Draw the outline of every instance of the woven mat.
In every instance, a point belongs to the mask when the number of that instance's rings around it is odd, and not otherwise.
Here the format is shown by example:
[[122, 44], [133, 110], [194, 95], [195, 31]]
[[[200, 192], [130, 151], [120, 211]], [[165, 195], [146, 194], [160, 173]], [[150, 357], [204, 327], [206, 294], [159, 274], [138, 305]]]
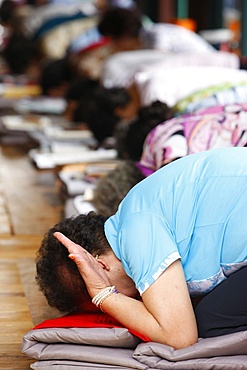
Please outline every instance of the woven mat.
[[5, 196], [2, 184], [0, 184], [0, 234], [7, 234], [7, 235], [11, 234], [11, 223], [9, 213], [7, 207]]
[[39, 291], [35, 281], [35, 264], [33, 258], [27, 258], [18, 260], [18, 265], [24, 292], [27, 300], [28, 305], [33, 322], [34, 326], [42, 322], [47, 319], [55, 318], [61, 316], [61, 313], [57, 310], [52, 308], [48, 305], [46, 300], [43, 294]]

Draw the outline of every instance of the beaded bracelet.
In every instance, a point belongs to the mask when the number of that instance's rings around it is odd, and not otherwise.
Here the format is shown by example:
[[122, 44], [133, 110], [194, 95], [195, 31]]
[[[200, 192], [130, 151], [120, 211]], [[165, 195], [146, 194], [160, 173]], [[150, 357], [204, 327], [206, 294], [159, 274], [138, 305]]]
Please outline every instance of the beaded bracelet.
[[116, 290], [115, 286], [111, 286], [104, 289], [100, 292], [92, 299], [92, 303], [96, 305], [96, 307], [100, 307], [101, 310], [101, 305], [103, 301], [111, 295], [111, 294], [118, 293], [117, 288]]

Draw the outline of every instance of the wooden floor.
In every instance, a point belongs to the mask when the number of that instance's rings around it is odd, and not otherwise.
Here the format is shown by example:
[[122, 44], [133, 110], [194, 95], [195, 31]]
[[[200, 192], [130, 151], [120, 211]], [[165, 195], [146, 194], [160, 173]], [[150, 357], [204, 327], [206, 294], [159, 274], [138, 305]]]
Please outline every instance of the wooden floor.
[[60, 219], [62, 214], [62, 204], [59, 197], [56, 185], [56, 175], [51, 171], [41, 171], [36, 169], [28, 158], [26, 150], [20, 147], [0, 147], [0, 154], [0, 323], [0, 369], [19, 370], [30, 369], [30, 364], [36, 361], [21, 354], [21, 348], [22, 338], [32, 327], [43, 319], [49, 318], [49, 310], [46, 306], [45, 300], [40, 304], [43, 298], [38, 295], [34, 279], [35, 267], [34, 261], [36, 252], [44, 233]]

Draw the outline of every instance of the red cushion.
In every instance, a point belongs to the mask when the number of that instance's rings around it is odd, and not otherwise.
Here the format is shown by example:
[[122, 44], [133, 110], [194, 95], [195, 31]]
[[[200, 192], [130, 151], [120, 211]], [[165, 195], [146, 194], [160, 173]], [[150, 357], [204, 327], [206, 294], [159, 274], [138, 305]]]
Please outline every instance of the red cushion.
[[[102, 327], [107, 328], [124, 327], [119, 323], [112, 317], [104, 313], [86, 313], [76, 312], [57, 318], [43, 321], [43, 322], [35, 326], [33, 329], [52, 328], [59, 327], [64, 328], [69, 327], [94, 328], [98, 328]], [[135, 331], [129, 330], [129, 332], [146, 342], [148, 342], [151, 340], [149, 338]]]

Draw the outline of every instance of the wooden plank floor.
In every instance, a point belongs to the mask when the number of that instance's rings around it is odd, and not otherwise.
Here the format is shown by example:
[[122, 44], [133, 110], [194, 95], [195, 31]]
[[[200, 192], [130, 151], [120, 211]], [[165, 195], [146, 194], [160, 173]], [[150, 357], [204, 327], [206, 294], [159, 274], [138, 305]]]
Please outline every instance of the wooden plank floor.
[[[36, 310], [31, 308], [32, 295], [37, 296], [33, 272], [35, 268], [34, 259], [44, 233], [60, 219], [62, 214], [62, 206], [56, 188], [56, 175], [50, 171], [37, 171], [30, 161], [25, 150], [21, 148], [3, 147], [0, 154], [0, 308], [0, 369], [17, 370], [27, 370], [35, 360], [28, 358], [20, 352], [23, 335], [27, 333], [39, 320], [47, 318], [45, 314], [49, 315], [45, 300], [41, 306], [37, 301]], [[28, 276], [28, 285], [23, 278], [23, 272], [29, 264], [32, 274]]]

